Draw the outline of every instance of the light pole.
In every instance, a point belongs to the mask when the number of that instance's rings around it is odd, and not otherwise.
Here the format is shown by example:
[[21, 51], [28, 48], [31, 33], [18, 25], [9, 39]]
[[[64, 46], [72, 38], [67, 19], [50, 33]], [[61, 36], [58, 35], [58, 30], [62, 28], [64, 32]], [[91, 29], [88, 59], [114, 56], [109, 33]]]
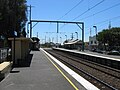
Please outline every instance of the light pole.
[[74, 36], [73, 38], [73, 33], [70, 34], [72, 34], [71, 38], [73, 41]]
[[95, 31], [97, 37], [97, 26], [93, 26], [94, 29], [95, 27]]
[[46, 34], [45, 36], [45, 45], [46, 43]]
[[37, 39], [38, 37], [38, 31], [37, 33]]
[[96, 47], [98, 50], [98, 46], [97, 37], [97, 26], [93, 26], [94, 29], [95, 27], [96, 37], [96, 42], [95, 45], [96, 43]]
[[52, 37], [52, 44], [54, 40], [54, 37]]
[[62, 37], [60, 37], [60, 42], [62, 45]]
[[31, 6], [26, 6], [30, 8], [30, 13], [29, 18], [30, 30], [30, 39], [32, 36], [32, 21], [31, 23], [32, 15], [32, 7], [34, 6], [29, 5]]
[[31, 4], [30, 7], [30, 18], [29, 16], [30, 24], [30, 39], [32, 36], [32, 27], [31, 16]]
[[77, 40], [78, 38], [78, 32], [75, 32], [77, 36]]
[[67, 35], [65, 35], [66, 37], [66, 42], [67, 40]]

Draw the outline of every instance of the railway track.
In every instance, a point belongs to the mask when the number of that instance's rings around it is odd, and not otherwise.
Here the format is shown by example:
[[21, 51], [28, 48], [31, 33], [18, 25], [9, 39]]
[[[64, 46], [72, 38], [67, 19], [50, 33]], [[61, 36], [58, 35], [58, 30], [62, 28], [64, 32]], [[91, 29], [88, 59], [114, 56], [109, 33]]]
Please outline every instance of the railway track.
[[119, 90], [120, 88], [120, 71], [106, 66], [97, 64], [87, 60], [82, 59], [78, 57], [72, 55], [68, 53], [58, 51], [54, 50], [46, 50], [47, 52], [51, 54], [59, 60], [75, 71], [82, 76], [95, 85], [102, 90]]

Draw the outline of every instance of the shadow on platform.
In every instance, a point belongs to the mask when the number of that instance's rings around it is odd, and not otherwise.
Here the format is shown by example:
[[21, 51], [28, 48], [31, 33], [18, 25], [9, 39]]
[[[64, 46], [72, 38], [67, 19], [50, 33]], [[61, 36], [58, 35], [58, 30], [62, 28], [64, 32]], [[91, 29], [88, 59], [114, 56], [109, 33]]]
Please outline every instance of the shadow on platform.
[[18, 59], [17, 64], [13, 65], [13, 68], [26, 67], [30, 67], [33, 55], [34, 54], [30, 54], [24, 59], [26, 60], [19, 60]]
[[20, 71], [13, 69], [15, 68], [19, 68], [24, 67], [22, 68], [26, 67], [30, 67], [33, 55], [34, 54], [30, 54], [23, 60], [19, 60], [18, 59], [17, 64], [14, 64], [11, 69], [12, 70], [8, 70], [8, 72], [2, 74], [1, 72], [0, 75], [0, 83], [6, 76], [6, 74], [7, 76], [9, 72], [12, 73], [19, 73]]
[[38, 49], [32, 49], [32, 51], [41, 51]]

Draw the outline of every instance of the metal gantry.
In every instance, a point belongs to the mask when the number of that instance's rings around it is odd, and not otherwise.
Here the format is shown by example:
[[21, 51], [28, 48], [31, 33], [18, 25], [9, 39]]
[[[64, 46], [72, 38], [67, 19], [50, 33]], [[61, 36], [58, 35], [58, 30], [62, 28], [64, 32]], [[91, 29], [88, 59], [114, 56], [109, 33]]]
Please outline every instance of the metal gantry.
[[[37, 23], [34, 25], [34, 26], [39, 22], [54, 23], [58, 24], [57, 25], [57, 33], [59, 33], [59, 23], [63, 23], [72, 24], [76, 24], [82, 31], [82, 51], [84, 51], [84, 23], [82, 22], [77, 22], [63, 21], [55, 21], [41, 20], [30, 20], [29, 24], [30, 22], [30, 39], [32, 36], [32, 23], [35, 22]], [[80, 27], [80, 25], [81, 25], [81, 26]]]

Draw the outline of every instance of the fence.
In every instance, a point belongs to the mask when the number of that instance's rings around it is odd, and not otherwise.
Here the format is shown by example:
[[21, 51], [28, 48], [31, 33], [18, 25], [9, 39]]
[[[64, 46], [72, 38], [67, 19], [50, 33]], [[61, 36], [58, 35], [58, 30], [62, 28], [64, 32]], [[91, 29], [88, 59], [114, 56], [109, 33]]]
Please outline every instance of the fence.
[[11, 54], [10, 51], [11, 53], [11, 49], [7, 47], [8, 48], [0, 48], [0, 63], [1, 63], [8, 60], [8, 56], [12, 55]]

